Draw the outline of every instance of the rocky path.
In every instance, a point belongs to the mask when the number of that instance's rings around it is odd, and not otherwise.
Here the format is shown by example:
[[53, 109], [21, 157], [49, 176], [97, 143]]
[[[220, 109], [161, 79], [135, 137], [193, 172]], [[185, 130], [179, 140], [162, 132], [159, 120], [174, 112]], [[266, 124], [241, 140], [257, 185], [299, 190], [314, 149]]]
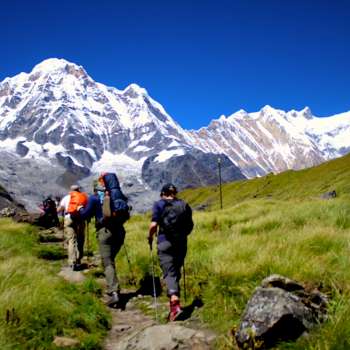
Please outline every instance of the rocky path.
[[155, 315], [153, 302], [147, 297], [133, 295], [133, 293], [128, 292], [124, 295], [134, 296], [126, 302], [125, 309], [111, 309], [112, 315], [112, 327], [105, 341], [104, 346], [104, 350], [151, 350], [200, 349], [213, 349], [213, 345], [215, 338], [215, 334], [208, 330], [189, 328], [191, 320], [162, 324], [165, 320], [167, 313], [167, 305], [163, 303], [158, 304], [158, 322], [152, 317], [144, 313], [150, 311]]
[[[184, 308], [184, 321], [169, 323], [165, 323], [168, 310], [168, 305], [158, 299], [157, 310], [158, 321], [155, 320], [155, 311], [154, 300], [149, 296], [137, 295], [135, 291], [129, 290], [122, 290], [120, 308], [109, 308], [112, 316], [112, 325], [103, 344], [103, 350], [187, 350], [191, 349], [196, 350], [200, 350], [215, 349], [214, 344], [216, 336], [213, 332], [202, 328], [201, 323], [196, 315], [196, 309], [202, 305], [200, 301], [196, 300]], [[41, 245], [50, 245], [63, 246], [63, 234], [56, 230], [50, 230], [42, 231], [40, 237]], [[63, 267], [58, 275], [72, 283], [80, 283], [86, 278], [85, 275], [88, 270], [82, 271], [73, 271], [67, 267]], [[90, 260], [90, 269], [96, 266], [96, 256]], [[100, 283], [105, 284], [104, 279], [99, 279]], [[102, 301], [105, 302], [107, 297], [104, 297]]]

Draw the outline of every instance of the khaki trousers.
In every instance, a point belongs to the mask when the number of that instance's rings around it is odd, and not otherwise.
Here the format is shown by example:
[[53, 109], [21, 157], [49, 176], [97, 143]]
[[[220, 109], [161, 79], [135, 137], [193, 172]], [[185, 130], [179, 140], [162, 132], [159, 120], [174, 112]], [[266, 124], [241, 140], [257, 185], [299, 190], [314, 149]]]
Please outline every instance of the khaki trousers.
[[68, 264], [70, 265], [77, 264], [81, 263], [81, 260], [83, 256], [84, 250], [84, 242], [85, 236], [84, 232], [85, 228], [85, 222], [79, 222], [72, 220], [70, 216], [66, 214], [64, 221], [64, 227], [65, 233], [67, 237], [68, 247]]

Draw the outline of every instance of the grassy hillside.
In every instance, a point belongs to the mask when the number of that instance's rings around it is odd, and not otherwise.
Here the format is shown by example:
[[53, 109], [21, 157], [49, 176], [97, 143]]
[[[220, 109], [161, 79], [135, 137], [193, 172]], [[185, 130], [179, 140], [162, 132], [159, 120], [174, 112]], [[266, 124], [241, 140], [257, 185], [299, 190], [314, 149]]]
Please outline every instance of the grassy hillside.
[[54, 336], [68, 336], [79, 340], [81, 345], [74, 349], [99, 349], [110, 322], [110, 316], [98, 298], [101, 293], [101, 289], [93, 279], [89, 279], [80, 286], [69, 284], [57, 276], [60, 263], [53, 263], [37, 258], [39, 254], [36, 229], [27, 225], [15, 223], [8, 219], [0, 219], [0, 349], [57, 349], [52, 343]]
[[[302, 199], [319, 198], [321, 194], [328, 191], [335, 190], [340, 196], [350, 194], [350, 155], [324, 163], [320, 166], [298, 171], [289, 171], [276, 175], [270, 174], [264, 177], [224, 184], [222, 188], [224, 208], [232, 206], [244, 200], [258, 198], [266, 198], [271, 197], [275, 199], [281, 199], [285, 200], [294, 199]], [[199, 205], [206, 204], [212, 209], [219, 209], [219, 195], [218, 186], [212, 186], [210, 187], [187, 190], [182, 193], [182, 197], [188, 201], [195, 207]]]
[[[224, 210], [218, 209], [218, 189], [213, 187], [186, 191], [180, 195], [189, 201], [193, 207], [206, 203], [211, 204], [210, 211], [194, 212], [195, 228], [189, 239], [189, 248], [186, 262], [187, 282], [187, 291], [191, 297], [202, 296], [204, 306], [198, 310], [198, 317], [219, 333], [217, 349], [229, 349], [234, 347], [231, 339], [227, 335], [228, 331], [237, 326], [245, 306], [255, 287], [259, 285], [262, 279], [273, 273], [277, 273], [318, 288], [330, 297], [329, 314], [328, 321], [316, 329], [307, 337], [290, 344], [279, 344], [278, 349], [350, 349], [350, 262], [349, 245], [350, 223], [350, 155], [324, 164], [318, 167], [297, 172], [291, 171], [278, 175], [270, 175], [263, 178], [224, 185]], [[127, 226], [127, 243], [134, 270], [139, 277], [149, 270], [150, 259], [146, 243], [146, 239], [149, 217], [133, 217]], [[129, 273], [125, 258], [120, 254], [118, 261], [125, 283]], [[320, 194], [335, 189], [339, 196], [334, 200], [320, 200]]]
[[[185, 191], [182, 195], [194, 206], [208, 202], [210, 210], [194, 212], [195, 229], [189, 237], [189, 245], [186, 263], [188, 304], [196, 297], [201, 296], [204, 305], [194, 313], [194, 319], [205, 323], [219, 334], [216, 349], [234, 349], [234, 344], [228, 334], [238, 323], [247, 301], [262, 279], [273, 273], [281, 274], [311, 286], [317, 287], [330, 297], [328, 321], [312, 331], [308, 337], [303, 337], [294, 343], [278, 345], [278, 349], [320, 350], [327, 349], [350, 349], [350, 195], [350, 155], [324, 164], [316, 168], [295, 172], [291, 171], [279, 175], [224, 185], [224, 210], [218, 209], [218, 193], [215, 187]], [[3, 316], [8, 308], [15, 308], [20, 320], [19, 326], [0, 318], [0, 349], [17, 349], [16, 343], [29, 344], [25, 348], [49, 349], [54, 334], [64, 334], [79, 337], [83, 348], [97, 348], [109, 320], [105, 308], [101, 308], [97, 297], [101, 291], [91, 279], [81, 287], [70, 286], [56, 277], [58, 266], [37, 259], [35, 249], [35, 232], [28, 226], [13, 224], [9, 220], [0, 221], [0, 311]], [[117, 256], [117, 265], [122, 287], [130, 286], [131, 270], [138, 280], [151, 271], [150, 252], [146, 241], [150, 215], [132, 216], [126, 225], [126, 245]], [[340, 196], [331, 200], [321, 200], [319, 195], [334, 188]], [[161, 271], [157, 266], [156, 271], [159, 276]], [[131, 265], [127, 262], [126, 251]], [[168, 299], [163, 293], [162, 300]]]

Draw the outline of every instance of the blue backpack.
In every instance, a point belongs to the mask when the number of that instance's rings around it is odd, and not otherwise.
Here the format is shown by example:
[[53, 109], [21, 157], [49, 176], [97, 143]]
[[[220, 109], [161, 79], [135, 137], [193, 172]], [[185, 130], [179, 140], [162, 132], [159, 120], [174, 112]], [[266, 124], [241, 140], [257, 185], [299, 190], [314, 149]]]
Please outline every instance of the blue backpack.
[[106, 189], [106, 193], [104, 197], [103, 210], [104, 218], [113, 217], [117, 221], [122, 224], [126, 222], [130, 217], [130, 211], [131, 209], [127, 202], [128, 200], [126, 196], [122, 193], [118, 179], [115, 173], [107, 173], [102, 176]]

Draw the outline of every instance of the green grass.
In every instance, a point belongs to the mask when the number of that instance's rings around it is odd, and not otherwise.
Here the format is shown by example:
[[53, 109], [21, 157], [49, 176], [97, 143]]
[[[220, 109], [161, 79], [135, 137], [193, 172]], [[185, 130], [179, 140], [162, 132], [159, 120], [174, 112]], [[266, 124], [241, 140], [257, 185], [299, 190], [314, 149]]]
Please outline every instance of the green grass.
[[79, 339], [80, 345], [75, 349], [99, 349], [110, 323], [110, 316], [99, 300], [101, 289], [93, 279], [88, 279], [81, 285], [70, 284], [56, 276], [59, 269], [58, 264], [50, 262], [37, 258], [38, 251], [37, 244], [38, 237], [34, 229], [27, 225], [13, 223], [9, 220], [1, 219], [0, 225], [0, 349], [57, 349], [52, 343], [54, 336], [67, 336]]
[[[189, 237], [188, 253], [186, 258], [187, 292], [190, 301], [199, 295], [205, 304], [194, 313], [199, 320], [218, 333], [217, 349], [235, 348], [228, 332], [237, 326], [249, 298], [262, 279], [274, 273], [281, 274], [305, 284], [309, 287], [316, 287], [329, 296], [328, 319], [304, 337], [292, 343], [278, 344], [277, 349], [337, 350], [350, 348], [350, 194], [350, 155], [301, 172], [289, 171], [282, 174], [224, 185], [224, 210], [219, 210], [217, 186], [185, 191], [180, 195], [194, 207], [205, 204], [209, 206], [207, 211], [194, 212], [195, 229]], [[6, 323], [4, 318], [0, 319], [0, 349], [15, 349], [20, 344], [27, 344], [24, 348], [49, 349], [54, 335], [73, 335], [81, 340], [81, 348], [97, 348], [109, 322], [105, 309], [96, 298], [102, 292], [94, 280], [94, 273], [83, 286], [70, 285], [56, 277], [58, 262], [50, 262], [37, 258], [39, 250], [33, 246], [37, 236], [29, 226], [14, 224], [4, 219], [0, 225], [0, 312], [4, 316], [7, 310], [15, 309], [13, 322]], [[133, 216], [126, 224], [126, 245], [117, 256], [117, 269], [122, 287], [130, 287], [132, 274], [138, 281], [152, 270], [147, 238], [150, 214]], [[320, 194], [334, 189], [338, 192], [338, 198], [330, 200], [320, 200]], [[94, 230], [90, 224], [90, 241], [92, 250], [98, 250]], [[161, 275], [160, 269], [157, 263], [156, 274]], [[167, 301], [164, 292], [161, 301]], [[152, 313], [145, 305], [145, 312]]]
[[[197, 311], [201, 320], [222, 335], [216, 347], [224, 349], [230, 348], [231, 339], [226, 335], [229, 330], [238, 325], [246, 303], [261, 280], [273, 273], [281, 274], [311, 286], [318, 287], [330, 297], [329, 320], [313, 331], [309, 337], [290, 344], [281, 344], [278, 348], [299, 349], [345, 349], [348, 344], [350, 324], [350, 279], [349, 230], [345, 213], [350, 210], [350, 200], [345, 197], [330, 201], [312, 200], [299, 201], [265, 200], [250, 200], [221, 211], [195, 212], [194, 217], [196, 225], [189, 239], [189, 247], [186, 261], [187, 283], [187, 291], [191, 298], [201, 296], [205, 305]], [[148, 218], [133, 217], [127, 225], [127, 244], [134, 271], [138, 277], [150, 270], [150, 259], [146, 241]], [[122, 252], [117, 259], [121, 276], [125, 284], [129, 273], [126, 260]]]
[[[350, 192], [350, 154], [343, 157], [324, 163], [317, 167], [296, 171], [291, 170], [277, 175], [270, 174], [263, 177], [250, 180], [240, 181], [224, 184], [222, 188], [224, 208], [231, 207], [245, 200], [254, 199], [282, 199], [287, 200], [319, 198], [321, 194], [335, 189], [339, 196]], [[189, 202], [195, 207], [207, 203], [212, 210], [219, 209], [219, 193], [217, 185], [209, 187], [187, 190], [182, 192], [181, 196]]]
[[[350, 218], [350, 155], [311, 169], [300, 171], [291, 171], [278, 175], [269, 175], [263, 178], [233, 183], [224, 185], [224, 210], [219, 209], [218, 192], [216, 187], [203, 188], [185, 191], [181, 195], [194, 207], [209, 203], [209, 211], [194, 212], [195, 229], [189, 238], [188, 254], [186, 259], [187, 291], [191, 298], [201, 296], [205, 305], [197, 311], [201, 320], [220, 334], [217, 345], [218, 349], [234, 348], [231, 337], [227, 336], [229, 330], [237, 326], [246, 304], [255, 289], [266, 276], [275, 273], [281, 274], [312, 287], [318, 288], [329, 296], [330, 302], [327, 321], [313, 330], [308, 337], [300, 339], [293, 343], [279, 344], [278, 349], [350, 349], [350, 256], [349, 252]], [[138, 216], [131, 219], [127, 225], [127, 242], [136, 274], [139, 276], [149, 270], [149, 253], [147, 249], [146, 239], [149, 217]], [[338, 192], [338, 198], [330, 200], [320, 200], [321, 194], [334, 189]], [[123, 274], [128, 275], [126, 263], [121, 253], [117, 260]]]

